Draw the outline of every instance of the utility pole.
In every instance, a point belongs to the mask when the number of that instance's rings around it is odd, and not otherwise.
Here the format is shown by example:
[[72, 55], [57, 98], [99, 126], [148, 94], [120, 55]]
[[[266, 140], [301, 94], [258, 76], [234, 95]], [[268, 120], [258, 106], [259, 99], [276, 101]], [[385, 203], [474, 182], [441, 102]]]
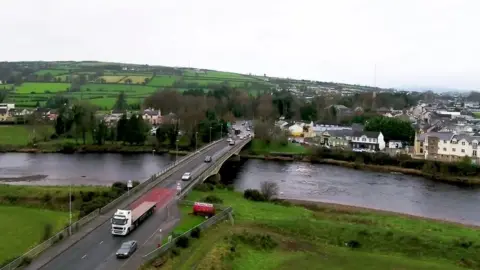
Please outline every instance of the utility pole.
[[179, 139], [176, 139], [176, 151], [175, 160], [175, 164], [177, 164], [178, 152], [178, 145]]
[[197, 145], [198, 139], [197, 138], [198, 132], [195, 132], [195, 152], [197, 152]]
[[223, 138], [223, 122], [221, 125], [221, 138]]

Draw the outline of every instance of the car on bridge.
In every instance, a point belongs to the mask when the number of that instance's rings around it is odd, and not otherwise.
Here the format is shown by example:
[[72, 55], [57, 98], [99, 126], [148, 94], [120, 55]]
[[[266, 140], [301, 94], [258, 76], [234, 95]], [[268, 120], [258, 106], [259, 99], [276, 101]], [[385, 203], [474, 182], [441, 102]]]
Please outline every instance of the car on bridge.
[[137, 242], [133, 240], [131, 241], [124, 242], [116, 253], [116, 257], [119, 258], [127, 258], [136, 251], [137, 247]]
[[191, 173], [189, 172], [185, 172], [182, 177], [183, 182], [184, 181], [186, 181], [190, 180], [191, 176]]
[[212, 157], [210, 156], [205, 156], [204, 162], [207, 163], [211, 162], [212, 161]]

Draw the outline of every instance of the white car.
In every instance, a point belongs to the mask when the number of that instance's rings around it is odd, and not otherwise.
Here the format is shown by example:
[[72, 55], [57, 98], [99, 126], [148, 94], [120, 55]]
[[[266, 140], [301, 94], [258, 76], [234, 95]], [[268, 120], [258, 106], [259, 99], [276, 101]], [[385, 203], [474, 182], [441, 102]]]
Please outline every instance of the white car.
[[183, 174], [182, 179], [183, 181], [187, 181], [190, 180], [191, 176], [191, 173], [189, 172], [187, 172]]

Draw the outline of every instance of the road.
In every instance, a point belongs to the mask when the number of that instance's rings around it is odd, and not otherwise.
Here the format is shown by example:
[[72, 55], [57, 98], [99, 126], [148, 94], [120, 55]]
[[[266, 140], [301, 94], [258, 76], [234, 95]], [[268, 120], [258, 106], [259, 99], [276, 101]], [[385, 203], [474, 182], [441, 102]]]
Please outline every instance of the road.
[[[164, 228], [165, 224], [176, 218], [180, 218], [178, 209], [172, 207], [170, 211], [164, 211], [160, 208], [137, 229], [125, 237], [120, 237], [111, 235], [110, 230], [111, 226], [110, 222], [106, 222], [100, 226], [74, 245], [40, 269], [47, 270], [56, 270], [67, 269], [71, 270], [114, 269], [137, 269], [127, 265], [130, 260], [119, 260], [115, 257], [115, 253], [120, 246], [122, 242], [129, 240], [136, 240], [139, 245], [139, 249], [134, 256], [141, 256], [142, 247], [145, 245], [152, 245], [154, 238], [158, 236], [159, 229]], [[179, 181], [184, 172], [192, 172], [192, 179], [202, 173], [207, 167], [212, 165], [217, 158], [225, 153], [230, 148], [226, 142], [221, 142], [183, 166], [176, 172], [156, 187], [175, 191], [177, 182], [181, 182], [183, 187], [187, 182]], [[176, 197], [171, 195], [168, 200], [163, 201], [160, 206], [169, 204]], [[211, 155], [213, 159], [212, 163], [204, 163], [204, 156]], [[239, 126], [242, 131], [242, 135], [246, 135], [246, 131], [243, 126]], [[142, 197], [133, 204], [145, 199]], [[133, 261], [137, 261], [133, 257]]]

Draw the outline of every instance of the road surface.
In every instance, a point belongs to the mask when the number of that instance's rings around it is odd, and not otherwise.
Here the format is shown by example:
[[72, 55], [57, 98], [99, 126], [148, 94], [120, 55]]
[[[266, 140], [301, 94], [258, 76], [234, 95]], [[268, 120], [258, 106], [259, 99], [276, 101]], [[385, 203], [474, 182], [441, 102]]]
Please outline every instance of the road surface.
[[[231, 148], [226, 142], [221, 142], [183, 166], [181, 169], [174, 173], [168, 178], [158, 185], [153, 191], [148, 193], [137, 200], [131, 205], [137, 205], [143, 201], [148, 200], [153, 200], [157, 202], [157, 211], [140, 226], [130, 234], [124, 237], [114, 236], [110, 233], [111, 226], [110, 222], [106, 222], [54, 259], [40, 269], [45, 270], [60, 270], [64, 269], [73, 270], [103, 270], [110, 269], [114, 270], [123, 269], [137, 269], [132, 266], [134, 261], [136, 265], [142, 262], [137, 258], [142, 256], [146, 248], [145, 245], [154, 245], [155, 239], [159, 237], [159, 229], [163, 228], [172, 220], [180, 218], [180, 214], [176, 206], [172, 206], [169, 211], [162, 211], [162, 207], [174, 201], [177, 183], [180, 182], [183, 186], [188, 183], [180, 180], [184, 172], [192, 172], [192, 179], [200, 174], [209, 166], [213, 165], [216, 159], [221, 156]], [[114, 256], [123, 241], [135, 240], [139, 243], [139, 248], [132, 258], [127, 260], [119, 260]], [[205, 163], [204, 158], [208, 155], [212, 156], [213, 159], [211, 163]], [[247, 134], [244, 126], [238, 126], [242, 131], [242, 135]]]

